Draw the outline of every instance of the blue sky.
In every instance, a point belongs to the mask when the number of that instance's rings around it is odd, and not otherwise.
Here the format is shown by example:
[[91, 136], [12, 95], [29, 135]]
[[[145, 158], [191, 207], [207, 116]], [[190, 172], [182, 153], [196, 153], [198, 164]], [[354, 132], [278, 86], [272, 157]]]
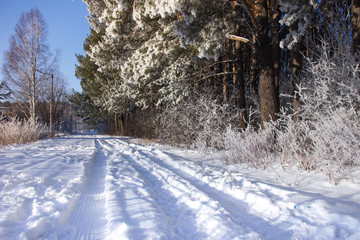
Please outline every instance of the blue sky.
[[[16, 24], [18, 21], [22, 12], [28, 12], [32, 7], [37, 7], [43, 16], [47, 24], [49, 48], [53, 51], [60, 50], [60, 61], [59, 59], [60, 70], [64, 75], [67, 82], [69, 90], [73, 89], [77, 91], [81, 91], [80, 80], [75, 77], [75, 65], [77, 62], [75, 54], [84, 54], [83, 47], [84, 40], [90, 32], [88, 23], [86, 17], [88, 13], [86, 9], [87, 5], [81, 0], [0, 0], [0, 66], [2, 66], [5, 52], [9, 47], [9, 38], [14, 32]], [[0, 69], [0, 80], [4, 79]]]

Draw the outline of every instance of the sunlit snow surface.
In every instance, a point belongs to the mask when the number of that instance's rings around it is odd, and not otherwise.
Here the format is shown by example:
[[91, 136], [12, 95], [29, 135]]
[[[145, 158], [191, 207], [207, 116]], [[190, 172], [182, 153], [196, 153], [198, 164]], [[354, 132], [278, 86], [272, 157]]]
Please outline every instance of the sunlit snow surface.
[[30, 144], [0, 148], [0, 239], [190, 239], [347, 239], [360, 239], [360, 185], [343, 181], [337, 186], [325, 182], [321, 175], [306, 173], [275, 174], [273, 169], [264, 171], [247, 169], [239, 166], [223, 166], [217, 155], [203, 156], [193, 151], [167, 147], [154, 144], [150, 145], [141, 144], [139, 140], [96, 135], [77, 135], [60, 138], [49, 139]]

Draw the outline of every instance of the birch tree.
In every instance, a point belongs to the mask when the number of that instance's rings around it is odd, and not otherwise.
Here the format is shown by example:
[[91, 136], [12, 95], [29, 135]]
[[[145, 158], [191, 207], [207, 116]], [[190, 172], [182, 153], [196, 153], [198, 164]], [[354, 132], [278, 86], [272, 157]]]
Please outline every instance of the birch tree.
[[38, 9], [34, 8], [28, 12], [22, 14], [15, 28], [15, 33], [9, 38], [10, 47], [6, 52], [3, 66], [3, 70], [6, 84], [10, 89], [15, 100], [20, 103], [25, 114], [33, 121], [36, 119], [36, 105], [39, 98], [39, 93], [43, 90], [45, 81], [49, 77], [39, 72], [47, 72], [51, 69], [51, 64], [49, 64], [50, 54], [47, 42], [47, 37], [46, 24], [41, 14]]

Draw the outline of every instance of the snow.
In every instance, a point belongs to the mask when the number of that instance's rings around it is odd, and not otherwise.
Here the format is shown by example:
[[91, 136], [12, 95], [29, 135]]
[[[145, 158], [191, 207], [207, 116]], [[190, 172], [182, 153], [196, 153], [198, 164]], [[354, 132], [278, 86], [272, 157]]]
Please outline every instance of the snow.
[[300, 173], [288, 173], [279, 171], [275, 175], [273, 170], [255, 170], [242, 165], [226, 166], [222, 164], [219, 153], [205, 156], [195, 151], [153, 144], [144, 144], [138, 139], [113, 137], [100, 135], [74, 135], [60, 138], [42, 140], [35, 143], [0, 148], [0, 239], [360, 239], [360, 184], [343, 181], [336, 186], [324, 181], [323, 176], [312, 172]]

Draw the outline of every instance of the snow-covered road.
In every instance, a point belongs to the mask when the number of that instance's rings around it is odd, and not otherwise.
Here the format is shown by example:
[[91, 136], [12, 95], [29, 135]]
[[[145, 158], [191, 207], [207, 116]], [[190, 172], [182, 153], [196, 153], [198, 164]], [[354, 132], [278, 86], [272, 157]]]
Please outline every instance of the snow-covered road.
[[292, 187], [272, 181], [268, 171], [244, 170], [223, 166], [209, 156], [205, 157], [193, 151], [154, 145], [145, 145], [132, 138], [120, 138], [97, 135], [77, 135], [60, 138], [43, 140], [32, 144], [0, 148], [0, 239], [180, 239], [351, 239], [360, 239], [360, 185], [348, 183], [336, 186], [302, 175], [298, 178], [310, 179], [311, 184], [298, 184]]

